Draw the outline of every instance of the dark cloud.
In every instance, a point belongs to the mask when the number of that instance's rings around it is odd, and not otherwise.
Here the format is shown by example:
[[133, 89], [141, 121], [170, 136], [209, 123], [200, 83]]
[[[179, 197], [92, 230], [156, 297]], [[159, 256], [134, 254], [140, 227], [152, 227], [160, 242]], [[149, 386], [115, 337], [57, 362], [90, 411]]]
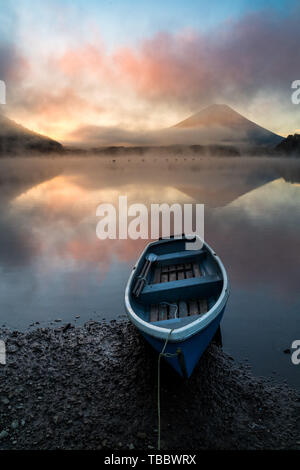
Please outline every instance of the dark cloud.
[[6, 82], [7, 86], [12, 82], [14, 82], [18, 79], [20, 79], [22, 74], [22, 70], [25, 65], [25, 61], [18, 51], [15, 45], [3, 42], [0, 45], [0, 79]]
[[228, 23], [205, 34], [191, 33], [184, 35], [159, 34], [155, 37], [144, 42], [137, 51], [125, 49], [117, 53], [116, 60], [124, 78], [135, 84], [141, 95], [153, 99], [182, 101], [196, 104], [227, 99], [235, 99], [240, 95], [245, 101], [261, 90], [289, 92], [291, 81], [299, 77], [300, 51], [299, 47], [300, 37], [299, 19], [300, 15], [300, 7], [284, 16], [268, 10], [248, 15], [237, 21]]

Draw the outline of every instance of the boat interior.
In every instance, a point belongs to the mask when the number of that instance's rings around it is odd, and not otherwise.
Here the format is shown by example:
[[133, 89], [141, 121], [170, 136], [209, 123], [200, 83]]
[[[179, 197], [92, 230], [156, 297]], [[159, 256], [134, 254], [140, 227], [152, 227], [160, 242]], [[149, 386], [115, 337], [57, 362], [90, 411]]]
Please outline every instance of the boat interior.
[[210, 310], [219, 298], [223, 285], [223, 278], [219, 266], [214, 257], [204, 244], [201, 250], [185, 250], [185, 239], [180, 239], [167, 242], [154, 244], [149, 247], [144, 256], [138, 263], [132, 286], [132, 300], [135, 312], [144, 320], [168, 328], [179, 328], [193, 321]]

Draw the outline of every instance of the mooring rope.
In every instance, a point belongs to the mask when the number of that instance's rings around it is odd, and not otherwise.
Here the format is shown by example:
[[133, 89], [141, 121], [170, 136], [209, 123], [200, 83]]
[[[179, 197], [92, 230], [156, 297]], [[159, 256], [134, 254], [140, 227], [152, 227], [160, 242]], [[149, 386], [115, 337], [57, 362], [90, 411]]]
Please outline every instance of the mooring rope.
[[164, 302], [160, 302], [159, 306], [160, 305], [167, 305], [171, 307], [175, 307], [174, 319], [175, 319], [179, 318], [177, 317], [178, 309], [178, 305], [175, 303]]
[[179, 354], [177, 353], [165, 353], [165, 350], [167, 346], [169, 340], [174, 329], [171, 329], [167, 337], [162, 350], [158, 358], [158, 410], [157, 408], [158, 416], [158, 441], [157, 446], [159, 451], [160, 449], [161, 441], [161, 417], [160, 396], [160, 363], [161, 357], [175, 357]]

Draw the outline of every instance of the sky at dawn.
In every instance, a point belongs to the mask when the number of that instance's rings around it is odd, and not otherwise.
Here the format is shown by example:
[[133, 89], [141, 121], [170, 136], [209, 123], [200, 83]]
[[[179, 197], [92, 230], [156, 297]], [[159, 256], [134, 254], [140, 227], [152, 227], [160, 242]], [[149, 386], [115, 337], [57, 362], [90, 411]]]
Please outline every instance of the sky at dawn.
[[98, 126], [109, 129], [119, 128], [130, 131], [153, 130], [168, 127], [213, 103], [226, 103], [248, 118], [283, 136], [300, 130], [300, 107], [291, 103], [291, 83], [300, 78], [300, 6], [298, 1], [263, 1], [257, 0], [215, 1], [136, 1], [76, 0], [54, 1], [22, 0], [16, 1], [0, 0], [0, 79], [6, 82], [7, 92], [6, 114], [12, 119], [31, 129], [62, 141], [71, 141], [88, 126]]

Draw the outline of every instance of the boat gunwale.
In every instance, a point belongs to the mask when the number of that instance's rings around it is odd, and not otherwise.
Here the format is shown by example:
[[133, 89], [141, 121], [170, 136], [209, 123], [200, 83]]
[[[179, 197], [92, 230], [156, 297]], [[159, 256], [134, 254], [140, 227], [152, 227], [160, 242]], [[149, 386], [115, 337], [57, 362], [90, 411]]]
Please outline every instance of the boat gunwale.
[[221, 313], [227, 302], [229, 295], [229, 285], [227, 273], [221, 260], [212, 248], [203, 240], [197, 235], [194, 236], [205, 246], [216, 261], [221, 271], [223, 279], [223, 285], [222, 290], [217, 301], [212, 308], [200, 317], [192, 322], [182, 327], [173, 330], [169, 328], [158, 326], [144, 320], [136, 314], [131, 305], [130, 298], [130, 294], [135, 271], [150, 247], [158, 244], [170, 242], [171, 239], [164, 239], [156, 240], [147, 244], [140, 256], [137, 262], [133, 268], [127, 283], [125, 291], [125, 307], [130, 320], [136, 327], [144, 333], [149, 335], [157, 339], [164, 340], [168, 338], [170, 342], [179, 342], [184, 341], [198, 333], [204, 329]]

